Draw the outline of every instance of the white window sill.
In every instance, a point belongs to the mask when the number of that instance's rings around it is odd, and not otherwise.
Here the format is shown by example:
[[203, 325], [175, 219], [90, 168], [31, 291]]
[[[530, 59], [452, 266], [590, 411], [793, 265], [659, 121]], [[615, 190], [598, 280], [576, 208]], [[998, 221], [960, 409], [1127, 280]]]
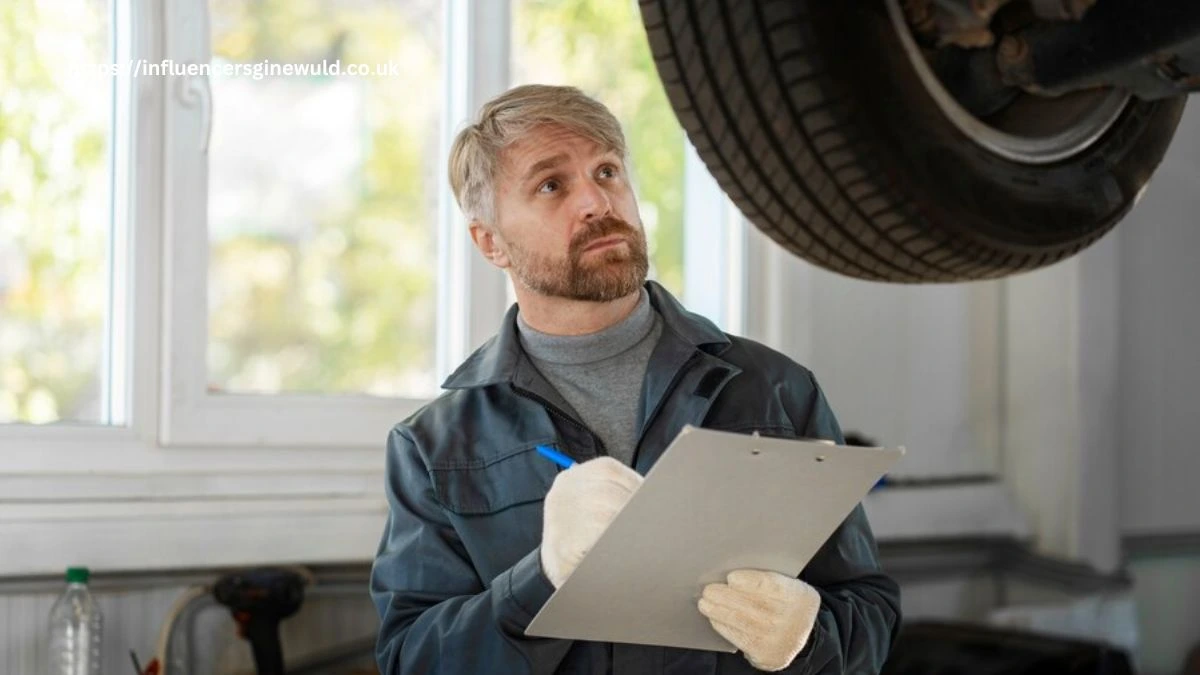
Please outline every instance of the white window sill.
[[61, 573], [67, 566], [80, 565], [101, 571], [182, 569], [265, 564], [363, 562], [372, 560], [386, 519], [383, 443], [376, 449], [161, 448], [114, 433], [106, 440], [84, 442], [72, 437], [34, 442], [10, 438], [0, 445], [0, 577]]
[[155, 570], [282, 564], [359, 563], [372, 560], [385, 523], [387, 508], [381, 489], [379, 497], [354, 497], [225, 499], [202, 501], [141, 501], [7, 505], [0, 511], [0, 541], [4, 542], [4, 555], [0, 557], [0, 577], [61, 573], [67, 566], [86, 566], [96, 571]]

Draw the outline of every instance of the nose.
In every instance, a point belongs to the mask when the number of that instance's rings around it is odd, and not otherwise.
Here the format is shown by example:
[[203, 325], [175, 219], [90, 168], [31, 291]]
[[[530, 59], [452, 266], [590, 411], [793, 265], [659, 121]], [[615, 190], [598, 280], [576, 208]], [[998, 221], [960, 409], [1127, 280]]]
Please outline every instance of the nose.
[[579, 220], [584, 222], [611, 215], [613, 209], [610, 194], [590, 178], [581, 182], [581, 188], [576, 191], [577, 207]]

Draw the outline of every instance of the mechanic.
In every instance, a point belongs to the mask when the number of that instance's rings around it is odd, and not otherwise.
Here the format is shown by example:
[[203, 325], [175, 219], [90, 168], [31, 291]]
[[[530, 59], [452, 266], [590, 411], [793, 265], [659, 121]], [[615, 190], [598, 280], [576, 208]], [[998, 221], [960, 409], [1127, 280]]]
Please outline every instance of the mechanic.
[[[881, 669], [899, 626], [899, 588], [878, 566], [875, 542], [861, 506], [852, 511], [797, 578], [765, 570], [738, 570], [701, 590], [697, 610], [741, 652], [736, 654], [636, 645], [527, 637], [523, 630], [636, 490], [645, 474], [685, 424], [746, 433], [843, 441], [835, 416], [809, 370], [765, 346], [728, 334], [685, 308], [661, 286], [648, 280], [647, 242], [629, 175], [626, 143], [618, 122], [606, 107], [571, 87], [532, 85], [513, 88], [483, 106], [477, 121], [458, 134], [450, 156], [450, 182], [479, 252], [512, 279], [517, 299], [494, 337], [468, 358], [442, 385], [447, 391], [391, 430], [387, 447], [387, 496], [391, 510], [371, 574], [371, 594], [382, 620], [375, 653], [382, 673], [520, 674], [525, 673], [876, 673]], [[538, 444], [552, 445], [580, 463], [564, 471], [534, 451]]]

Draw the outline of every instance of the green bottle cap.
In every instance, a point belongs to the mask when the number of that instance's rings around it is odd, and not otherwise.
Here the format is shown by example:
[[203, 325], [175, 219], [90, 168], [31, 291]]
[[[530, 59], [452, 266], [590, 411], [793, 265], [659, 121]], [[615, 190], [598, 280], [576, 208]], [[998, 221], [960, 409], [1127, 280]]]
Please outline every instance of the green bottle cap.
[[89, 581], [90, 575], [89, 569], [85, 567], [69, 567], [66, 572], [66, 581], [69, 583], [86, 583]]

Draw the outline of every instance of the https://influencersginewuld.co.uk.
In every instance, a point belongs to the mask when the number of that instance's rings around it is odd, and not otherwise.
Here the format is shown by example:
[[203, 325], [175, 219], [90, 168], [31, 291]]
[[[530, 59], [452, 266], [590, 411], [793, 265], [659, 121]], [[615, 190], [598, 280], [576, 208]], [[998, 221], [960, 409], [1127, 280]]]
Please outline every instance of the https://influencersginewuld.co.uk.
[[404, 73], [399, 62], [369, 63], [344, 63], [340, 60], [299, 63], [281, 63], [268, 60], [246, 63], [217, 62], [213, 63], [188, 63], [167, 59], [152, 62], [142, 59], [119, 62], [82, 64], [72, 70], [72, 74], [79, 75], [116, 77], [121, 74], [130, 78], [155, 77], [212, 77], [217, 76], [233, 78], [246, 77], [256, 80], [281, 77], [338, 77], [344, 75], [356, 77], [396, 77]]

